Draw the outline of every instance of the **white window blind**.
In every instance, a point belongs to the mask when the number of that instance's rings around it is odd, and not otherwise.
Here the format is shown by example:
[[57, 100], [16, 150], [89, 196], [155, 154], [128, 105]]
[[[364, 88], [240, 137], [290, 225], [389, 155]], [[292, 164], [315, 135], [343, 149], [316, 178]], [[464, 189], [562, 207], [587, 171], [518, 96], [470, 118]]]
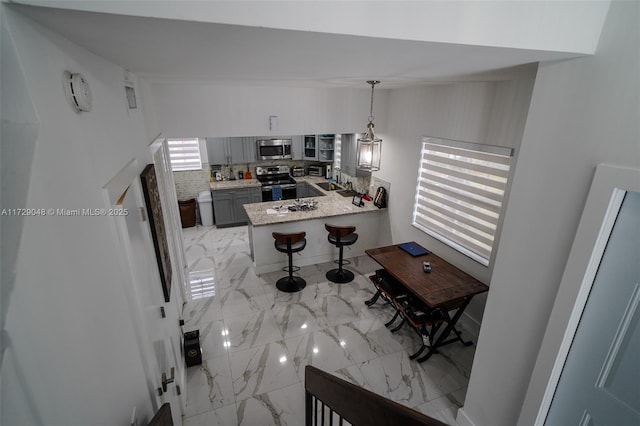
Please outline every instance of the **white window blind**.
[[197, 138], [191, 139], [167, 139], [172, 171], [201, 170], [202, 167], [199, 142]]
[[502, 203], [508, 179], [513, 149], [464, 142], [432, 138], [423, 138], [423, 144], [413, 217], [413, 225], [484, 265], [488, 265], [494, 243], [494, 239], [501, 211]]

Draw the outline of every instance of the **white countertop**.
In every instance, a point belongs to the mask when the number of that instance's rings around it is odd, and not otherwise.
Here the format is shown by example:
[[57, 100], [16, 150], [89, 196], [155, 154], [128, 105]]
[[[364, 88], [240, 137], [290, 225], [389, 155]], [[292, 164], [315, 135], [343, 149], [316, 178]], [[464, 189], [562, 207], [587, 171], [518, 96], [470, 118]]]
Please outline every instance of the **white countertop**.
[[210, 183], [210, 190], [218, 190], [239, 188], [256, 187], [260, 187], [261, 183], [256, 179], [235, 179], [237, 180], [215, 181]]
[[[303, 198], [306, 200], [315, 200], [318, 202], [316, 210], [306, 211], [289, 211], [286, 206], [294, 204], [294, 200], [271, 201], [267, 202], [248, 204], [243, 205], [246, 211], [251, 225], [256, 226], [260, 226], [297, 221], [331, 217], [336, 216], [374, 212], [381, 210], [373, 205], [373, 201], [367, 201], [363, 200], [365, 204], [362, 208], [352, 204], [352, 197], [344, 197], [338, 194], [334, 191], [325, 191], [316, 185], [317, 183], [326, 182], [325, 178], [310, 176], [293, 178], [298, 182], [303, 181], [307, 182], [327, 195], [323, 196]], [[268, 214], [267, 210], [273, 211], [274, 207], [283, 206], [277, 213], [272, 214]]]

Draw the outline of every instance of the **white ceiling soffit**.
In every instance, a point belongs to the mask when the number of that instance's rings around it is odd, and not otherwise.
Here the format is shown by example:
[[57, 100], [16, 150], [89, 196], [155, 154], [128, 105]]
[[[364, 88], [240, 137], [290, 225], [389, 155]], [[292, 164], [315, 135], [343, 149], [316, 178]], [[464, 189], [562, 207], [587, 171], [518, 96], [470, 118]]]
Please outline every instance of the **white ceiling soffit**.
[[17, 0], [16, 3], [144, 17], [149, 17], [306, 31], [384, 38], [482, 46], [505, 47], [521, 49], [594, 54], [611, 0], [465, 0], [434, 1], [430, 0], [393, 0], [389, 1], [341, 0], [272, 1], [268, 0], [206, 1], [110, 0]]
[[[524, 49], [412, 40], [339, 34], [322, 32], [292, 30], [170, 19], [163, 19], [42, 7], [18, 7], [19, 11], [91, 51], [143, 77], [151, 78], [250, 84], [317, 85], [335, 87], [361, 87], [364, 81], [372, 78], [384, 81], [386, 88], [449, 81], [492, 79], [488, 71], [503, 70], [501, 75], [509, 74], [507, 70], [523, 64], [574, 57], [581, 53]], [[122, 10], [131, 13], [133, 8], [142, 14], [143, 5], [157, 5], [150, 9], [157, 15], [167, 14], [176, 2], [157, 3], [149, 1], [117, 2], [59, 2], [54, 0], [40, 3]], [[203, 8], [210, 3], [182, 1], [182, 13], [173, 15], [181, 18]], [[310, 16], [296, 25], [316, 28], [323, 19]], [[257, 6], [264, 4], [281, 5], [280, 2], [224, 2]], [[360, 5], [358, 10], [371, 6], [370, 2], [353, 2]], [[255, 16], [254, 10], [238, 15], [238, 20], [245, 15]], [[340, 27], [332, 21], [325, 26], [331, 28]], [[466, 29], [455, 34], [464, 34], [472, 30]], [[402, 8], [413, 3], [402, 3]], [[371, 25], [375, 33], [377, 25]], [[212, 4], [222, 7], [217, 1]]]

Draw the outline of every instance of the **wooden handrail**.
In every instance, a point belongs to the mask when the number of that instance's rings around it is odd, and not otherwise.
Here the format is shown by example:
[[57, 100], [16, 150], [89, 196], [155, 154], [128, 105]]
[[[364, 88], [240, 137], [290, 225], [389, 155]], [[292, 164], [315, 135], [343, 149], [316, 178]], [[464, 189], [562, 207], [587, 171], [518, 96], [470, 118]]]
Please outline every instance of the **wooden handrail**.
[[314, 414], [317, 414], [317, 408], [314, 403], [314, 398], [319, 401], [331, 411], [354, 426], [446, 426], [446, 424], [400, 404], [330, 374], [308, 364], [305, 368], [305, 426], [322, 424], [314, 421]]

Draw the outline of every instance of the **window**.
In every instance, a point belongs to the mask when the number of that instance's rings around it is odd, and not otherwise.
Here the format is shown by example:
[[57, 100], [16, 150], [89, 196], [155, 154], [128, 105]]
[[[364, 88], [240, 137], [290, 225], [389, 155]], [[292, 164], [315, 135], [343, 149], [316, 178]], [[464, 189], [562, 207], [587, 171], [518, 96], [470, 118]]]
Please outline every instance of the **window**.
[[191, 139], [168, 139], [168, 145], [172, 171], [202, 170], [199, 141], [196, 137]]
[[425, 137], [423, 141], [412, 225], [486, 266], [489, 262], [494, 243], [494, 239], [500, 216], [503, 199], [508, 179], [513, 149], [507, 148]]

